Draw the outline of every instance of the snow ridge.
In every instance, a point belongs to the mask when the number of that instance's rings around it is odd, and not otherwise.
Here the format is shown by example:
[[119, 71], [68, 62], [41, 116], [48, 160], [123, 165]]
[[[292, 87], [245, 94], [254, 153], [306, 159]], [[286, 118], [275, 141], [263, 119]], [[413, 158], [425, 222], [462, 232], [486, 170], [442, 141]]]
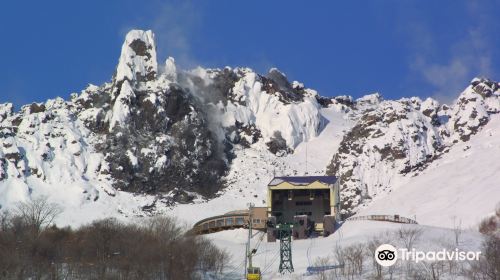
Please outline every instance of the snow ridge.
[[151, 31], [133, 30], [126, 35], [114, 77], [100, 86], [90, 85], [79, 93], [72, 94], [70, 100], [55, 99], [23, 106], [20, 111], [14, 113], [12, 104], [0, 104], [0, 209], [12, 208], [16, 202], [43, 195], [65, 207], [62, 224], [79, 224], [102, 216], [137, 217], [181, 210], [195, 213], [188, 219], [197, 219], [214, 211], [245, 207], [242, 198], [265, 205], [265, 186], [273, 175], [334, 174], [341, 179], [344, 214], [349, 215], [376, 197], [390, 192], [399, 176], [415, 176], [457, 143], [467, 141], [489, 121], [491, 115], [500, 112], [499, 84], [488, 79], [474, 79], [452, 106], [442, 105], [432, 99], [407, 98], [395, 101], [385, 100], [377, 92], [355, 100], [350, 96], [324, 97], [297, 81], [290, 82], [285, 74], [274, 68], [264, 75], [247, 68], [204, 69], [200, 67], [187, 71], [177, 69], [174, 58], [169, 57], [162, 66], [158, 66], [154, 35]]
[[419, 98], [406, 98], [396, 101], [384, 101], [379, 103], [379, 99], [373, 97], [358, 99], [356, 103], [376, 105], [376, 108], [365, 110], [360, 116], [357, 122], [349, 132], [345, 134], [338, 150], [327, 169], [327, 174], [338, 175], [341, 181], [341, 199], [343, 203], [343, 214], [347, 216], [357, 211], [358, 206], [366, 205], [376, 196], [392, 190], [394, 185], [392, 181], [400, 175], [416, 176], [431, 162], [435, 160], [448, 151], [450, 147], [456, 143], [469, 140], [471, 136], [477, 133], [489, 120], [491, 115], [499, 112], [500, 93], [498, 83], [485, 79], [474, 79], [471, 83], [460, 95], [451, 108], [446, 105], [440, 106], [438, 102], [430, 98], [423, 101]]
[[165, 211], [176, 203], [189, 203], [202, 197], [210, 198], [227, 185], [225, 178], [234, 159], [236, 150], [257, 148], [280, 155], [291, 153], [302, 141], [316, 137], [324, 125], [316, 92], [306, 88], [300, 83], [290, 83], [282, 73], [274, 69], [265, 77], [247, 68], [204, 69], [200, 68], [189, 71], [178, 71], [173, 58], [168, 58], [159, 73], [154, 35], [151, 31], [133, 30], [126, 34], [116, 72], [111, 81], [100, 86], [90, 85], [79, 94], [73, 93], [69, 102], [60, 98], [37, 104], [26, 105], [18, 112], [14, 112], [11, 104], [0, 104], [0, 209], [10, 208], [18, 201], [28, 200], [33, 196], [45, 195], [67, 208], [65, 222], [70, 223], [91, 207], [93, 214], [125, 216], [148, 215]]

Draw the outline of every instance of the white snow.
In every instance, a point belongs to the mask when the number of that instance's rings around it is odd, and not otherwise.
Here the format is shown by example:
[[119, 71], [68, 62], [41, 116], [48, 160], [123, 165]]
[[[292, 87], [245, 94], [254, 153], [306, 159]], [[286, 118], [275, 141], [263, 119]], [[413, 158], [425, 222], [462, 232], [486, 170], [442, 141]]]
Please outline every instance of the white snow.
[[[269, 152], [263, 140], [246, 149], [236, 148], [236, 157], [231, 166], [229, 173], [226, 177], [229, 187], [222, 191], [222, 196], [206, 201], [200, 201], [195, 204], [179, 205], [172, 209], [169, 213], [186, 221], [189, 226], [204, 218], [216, 215], [237, 209], [245, 209], [248, 202], [253, 202], [257, 206], [264, 206], [267, 198], [267, 185], [274, 176], [301, 175], [306, 175], [306, 170], [308, 175], [324, 175], [326, 167], [338, 147], [343, 135], [343, 131], [353, 124], [342, 112], [331, 106], [320, 111], [327, 124], [317, 137], [313, 137], [310, 141], [300, 143], [295, 149], [294, 153], [281, 157], [276, 156]], [[307, 152], [307, 169], [306, 167], [306, 150]]]
[[[450, 236], [450, 229], [458, 223], [470, 230], [467, 234], [472, 247], [477, 247], [476, 227], [479, 221], [493, 211], [500, 198], [498, 180], [500, 169], [500, 116], [495, 114], [484, 128], [480, 127], [491, 114], [500, 111], [500, 94], [498, 90], [485, 99], [470, 86], [462, 93], [456, 103], [447, 109], [431, 99], [410, 98], [387, 102], [377, 93], [357, 99], [353, 108], [340, 104], [353, 102], [350, 96], [337, 97], [329, 108], [321, 108], [316, 99], [317, 93], [298, 82], [292, 82], [292, 88], [304, 90], [303, 101], [282, 102], [279, 92], [264, 92], [262, 78], [249, 68], [226, 69], [242, 76], [231, 90], [232, 98], [224, 107], [222, 103], [214, 104], [214, 110], [222, 113], [213, 118], [226, 129], [237, 123], [260, 130], [262, 137], [248, 148], [234, 145], [235, 157], [225, 178], [229, 186], [208, 202], [198, 196], [193, 203], [170, 207], [158, 202], [156, 212], [176, 216], [189, 227], [202, 218], [246, 208], [249, 201], [261, 206], [266, 204], [268, 183], [274, 176], [305, 175], [323, 175], [327, 166], [338, 149], [343, 137], [359, 119], [361, 115], [388, 118], [400, 113], [405, 118], [378, 126], [385, 137], [372, 137], [360, 156], [351, 154], [353, 160], [344, 162], [343, 168], [354, 171], [374, 200], [361, 206], [359, 215], [393, 214], [415, 218], [426, 231], [426, 240], [436, 246], [435, 237]], [[178, 72], [173, 58], [167, 58], [162, 76], [157, 76], [156, 48], [152, 31], [133, 30], [127, 34], [113, 82], [102, 85], [111, 92], [112, 108], [90, 108], [77, 112], [74, 105], [59, 98], [46, 101], [44, 112], [31, 113], [28, 106], [13, 114], [12, 104], [0, 104], [0, 158], [5, 160], [0, 162], [0, 208], [5, 211], [14, 208], [16, 203], [38, 196], [47, 196], [50, 201], [61, 205], [64, 211], [56, 222], [62, 226], [68, 225], [77, 226], [99, 218], [112, 217], [132, 221], [145, 215], [140, 207], [151, 204], [158, 198], [151, 195], [133, 194], [114, 189], [105, 154], [98, 153], [93, 147], [101, 140], [85, 127], [85, 122], [95, 120], [107, 110], [104, 121], [110, 121], [110, 130], [128, 121], [138, 88], [145, 94], [144, 99], [154, 106], [164, 99], [165, 88], [186, 73], [202, 80], [205, 86], [211, 85], [216, 71], [199, 67], [188, 72]], [[388, 222], [345, 222], [340, 231], [330, 237], [296, 241], [293, 246], [297, 275], [303, 274], [306, 267], [318, 257], [330, 255], [336, 243], [350, 244], [401, 227]], [[208, 235], [220, 246], [228, 250], [233, 256], [231, 265], [236, 269], [243, 259], [245, 231], [235, 230]], [[281, 279], [277, 272], [276, 254], [278, 243], [263, 243], [255, 261], [270, 279]], [[452, 147], [423, 170], [401, 175], [402, 161], [408, 161], [412, 166], [423, 162], [428, 155], [437, 155], [433, 140]], [[381, 155], [374, 152], [401, 140], [409, 153], [399, 161], [381, 164]], [[270, 153], [266, 144], [274, 137], [278, 130], [293, 153], [277, 155]], [[77, 102], [90, 102], [101, 88], [92, 85], [73, 98]], [[439, 111], [438, 116], [444, 125], [438, 128], [432, 125], [433, 119], [425, 114], [426, 110]], [[161, 154], [153, 164], [157, 167], [168, 166], [170, 158]], [[135, 52], [131, 46], [137, 39], [144, 44], [146, 54]], [[138, 166], [138, 151], [126, 152], [132, 165]], [[139, 153], [156, 154], [155, 146], [142, 149]], [[145, 76], [154, 76], [154, 81], [142, 81]], [[160, 140], [171, 141], [168, 136], [162, 135]], [[253, 245], [259, 241], [256, 235]]]
[[175, 59], [172, 57], [168, 57], [166, 60], [165, 64], [165, 68], [164, 73], [167, 79], [173, 82], [176, 82], [177, 80], [177, 69], [175, 63]]
[[120, 93], [116, 99], [115, 103], [113, 107], [109, 130], [111, 131], [116, 126], [126, 122], [130, 114], [130, 109], [129, 105], [135, 97], [134, 91], [127, 80], [122, 83]]
[[[158, 73], [157, 59], [156, 54], [156, 46], [153, 32], [150, 30], [146, 31], [140, 30], [132, 30], [126, 34], [125, 41], [122, 46], [122, 47], [116, 74], [116, 81], [121, 81], [125, 80], [132, 81], [137, 81], [137, 75], [138, 73], [145, 77], [150, 72]], [[150, 57], [137, 54], [135, 52], [130, 45], [136, 40], [141, 40], [145, 45], [148, 53]]]
[[[125, 220], [133, 219], [143, 214], [140, 210], [141, 206], [151, 204], [154, 200], [154, 196], [136, 195], [115, 190], [112, 186], [112, 181], [107, 174], [108, 168], [103, 155], [94, 151], [90, 143], [95, 140], [79, 119], [74, 116], [75, 112], [64, 100], [59, 98], [45, 102], [46, 111], [38, 113], [18, 116], [22, 119], [16, 136], [0, 138], [0, 158], [11, 154], [11, 159], [0, 165], [0, 185], [0, 210], [12, 210], [18, 201], [27, 201], [33, 197], [46, 196], [50, 201], [59, 204], [63, 211], [56, 221], [59, 226], [69, 225], [76, 226], [101, 218], [114, 217]], [[11, 120], [8, 116], [0, 125], [10, 124]], [[54, 119], [44, 122], [49, 116]], [[21, 113], [29, 110], [21, 109]]]
[[137, 167], [138, 165], [138, 160], [137, 158], [132, 151], [128, 150], [127, 153], [127, 155], [131, 164], [133, 167]]
[[417, 221], [423, 224], [444, 227], [452, 227], [460, 221], [464, 227], [476, 228], [479, 222], [495, 209], [495, 205], [500, 202], [500, 189], [498, 185], [498, 180], [500, 172], [500, 163], [497, 159], [500, 155], [500, 115], [495, 115], [489, 123], [484, 127], [482, 132], [472, 138], [467, 142], [460, 143], [454, 146], [438, 160], [432, 163], [426, 170], [411, 178], [399, 178], [393, 185], [393, 191], [384, 197], [374, 201], [359, 213], [359, 215], [372, 214], [398, 214], [409, 217], [416, 217]]
[[[408, 229], [422, 229], [422, 235], [415, 243], [415, 249], [420, 250], [428, 250], [455, 249], [453, 230], [422, 225], [408, 225], [384, 222], [366, 221], [348, 221], [334, 234], [326, 238], [320, 237], [292, 241], [292, 259], [295, 273], [282, 275], [279, 272], [279, 242], [267, 243], [264, 233], [254, 232], [251, 243], [253, 248], [258, 248], [253, 260], [253, 266], [260, 267], [264, 279], [303, 279], [317, 279], [317, 275], [306, 275], [307, 266], [315, 266], [319, 258], [329, 258], [328, 265], [338, 264], [335, 260], [335, 251], [337, 247], [343, 248], [356, 244], [365, 244], [374, 238], [385, 241], [399, 248], [404, 246], [395, 237], [395, 232], [401, 228]], [[232, 279], [237, 279], [243, 275], [244, 267], [245, 246], [248, 234], [248, 230], [238, 229], [210, 234], [207, 237], [230, 254], [231, 260], [226, 271], [225, 277]], [[460, 239], [459, 249], [476, 251], [480, 249], [481, 236], [477, 231], [464, 230]], [[367, 279], [371, 272], [371, 261], [368, 257], [365, 261], [364, 274], [360, 279]], [[395, 275], [395, 279], [403, 279], [404, 275]], [[263, 236], [263, 242], [259, 241]]]
[[233, 92], [238, 100], [245, 103], [244, 105], [229, 103], [224, 114], [222, 124], [226, 126], [234, 125], [235, 121], [245, 124], [255, 124], [260, 130], [265, 141], [267, 142], [274, 136], [275, 131], [279, 131], [289, 147], [295, 148], [299, 143], [313, 138], [319, 133], [318, 129], [322, 126], [319, 106], [314, 95], [304, 96], [304, 102], [285, 104], [280, 101], [278, 96], [267, 93], [262, 89], [262, 84], [256, 73], [248, 69], [241, 69], [245, 74], [243, 78], [236, 83]]

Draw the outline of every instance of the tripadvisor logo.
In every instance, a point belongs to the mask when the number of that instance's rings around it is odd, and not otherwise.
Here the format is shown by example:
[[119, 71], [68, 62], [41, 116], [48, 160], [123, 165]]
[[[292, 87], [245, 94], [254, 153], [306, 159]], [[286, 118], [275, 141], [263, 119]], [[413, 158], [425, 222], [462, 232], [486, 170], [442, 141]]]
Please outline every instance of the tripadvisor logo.
[[397, 260], [397, 251], [395, 247], [389, 244], [382, 244], [376, 249], [375, 254], [375, 258], [378, 264], [385, 267], [391, 266], [395, 264]]
[[376, 249], [374, 258], [379, 265], [386, 267], [394, 265], [398, 259], [405, 261], [413, 261], [417, 263], [421, 261], [439, 261], [448, 260], [452, 261], [479, 260], [481, 252], [467, 251], [462, 251], [458, 249], [452, 250], [452, 251], [444, 249], [437, 251], [418, 251], [413, 248], [409, 250], [405, 248], [399, 250], [389, 244], [382, 244]]

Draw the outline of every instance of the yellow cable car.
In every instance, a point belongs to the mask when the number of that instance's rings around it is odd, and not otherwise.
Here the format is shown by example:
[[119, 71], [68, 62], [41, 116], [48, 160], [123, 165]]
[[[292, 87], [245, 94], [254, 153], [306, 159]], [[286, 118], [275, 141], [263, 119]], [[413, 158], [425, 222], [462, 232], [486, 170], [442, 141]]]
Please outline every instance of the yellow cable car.
[[261, 279], [261, 275], [260, 268], [256, 267], [249, 267], [247, 271], [247, 280], [259, 280]]

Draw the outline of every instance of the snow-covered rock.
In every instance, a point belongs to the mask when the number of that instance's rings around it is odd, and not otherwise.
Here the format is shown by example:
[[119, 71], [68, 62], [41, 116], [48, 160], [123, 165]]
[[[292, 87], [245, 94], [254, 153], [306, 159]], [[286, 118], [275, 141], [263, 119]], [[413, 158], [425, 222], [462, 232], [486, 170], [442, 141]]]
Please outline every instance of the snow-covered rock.
[[156, 46], [153, 32], [150, 30], [146, 31], [140, 30], [131, 30], [126, 36], [125, 41], [122, 46], [119, 62], [117, 67], [115, 79], [117, 83], [127, 80], [130, 82], [140, 83], [141, 82], [154, 80], [158, 72], [157, 58], [156, 53]]
[[[126, 35], [115, 74], [111, 81], [100, 86], [90, 85], [78, 94], [72, 94], [69, 102], [60, 98], [24, 106], [17, 112], [13, 112], [12, 104], [0, 104], [0, 193], [5, 194], [0, 202], [1, 207], [13, 206], [16, 200], [27, 200], [32, 195], [47, 195], [53, 198], [55, 189], [68, 195], [68, 200], [58, 199], [62, 205], [101, 204], [113, 208], [123, 215], [136, 215], [164, 210], [177, 202], [190, 202], [200, 195], [210, 198], [227, 185], [225, 177], [234, 159], [234, 148], [258, 149], [283, 155], [292, 151], [299, 143], [317, 136], [323, 125], [316, 93], [299, 83], [291, 84], [283, 73], [274, 68], [264, 77], [247, 68], [206, 69], [199, 67], [190, 71], [179, 71], [171, 57], [166, 60], [164, 67], [158, 67], [154, 35], [151, 31], [133, 30]], [[126, 202], [116, 197], [133, 199]], [[122, 202], [130, 206], [122, 208]]]
[[158, 67], [154, 34], [150, 31], [133, 30], [126, 35], [115, 74], [110, 81], [99, 86], [90, 84], [79, 93], [72, 93], [70, 100], [58, 98], [27, 105], [15, 113], [11, 104], [0, 104], [0, 209], [12, 207], [16, 202], [43, 195], [64, 207], [63, 224], [80, 224], [102, 216], [128, 217], [180, 211], [191, 220], [245, 206], [247, 200], [262, 205], [266, 201], [265, 186], [274, 175], [324, 174], [329, 161], [328, 173], [338, 175], [341, 179], [344, 214], [352, 213], [356, 208], [394, 189], [393, 178], [400, 176], [415, 176], [456, 142], [467, 141], [484, 126], [491, 115], [500, 111], [498, 83], [485, 79], [474, 79], [453, 106], [441, 105], [433, 99], [407, 98], [396, 101], [384, 101], [378, 92], [355, 100], [351, 96], [323, 97], [297, 80], [290, 82], [284, 73], [275, 68], [262, 75], [248, 68], [207, 69], [200, 67], [187, 71], [179, 70], [171, 57]]
[[[316, 99], [316, 93], [312, 91], [300, 89], [305, 92], [299, 92], [287, 93], [287, 90], [294, 90], [287, 88], [288, 82], [285, 78], [278, 70], [274, 69], [270, 71], [272, 77], [278, 77], [276, 81], [260, 76], [248, 69], [242, 69], [240, 73], [243, 76], [237, 81], [232, 89], [232, 94], [231, 98], [237, 102], [227, 103], [223, 117], [223, 125], [228, 128], [237, 124], [247, 127], [255, 126], [266, 143], [271, 146], [278, 141], [282, 141], [283, 151], [287, 148], [295, 148], [300, 142], [311, 139], [317, 135], [322, 126], [322, 120], [319, 111], [320, 107]], [[288, 97], [293, 95], [297, 98], [297, 101]]]
[[472, 135], [477, 133], [478, 129], [486, 124], [489, 120], [489, 115], [500, 111], [500, 98], [497, 96], [500, 94], [498, 83], [485, 79], [481, 79], [475, 78], [471, 83], [460, 95], [456, 101], [451, 112], [449, 125], [448, 129], [453, 131], [453, 140], [456, 141], [460, 140], [465, 141], [469, 140]]
[[452, 107], [441, 105], [434, 99], [428, 98], [424, 101], [417, 97], [405, 98], [395, 101], [381, 101], [381, 97], [377, 94], [366, 96], [356, 100], [356, 109], [361, 110], [357, 123], [345, 135], [327, 170], [327, 174], [339, 176], [342, 188], [341, 193], [341, 198], [343, 206], [343, 214], [350, 215], [360, 206], [368, 204], [373, 197], [391, 191], [394, 185], [393, 180], [401, 174], [415, 176], [431, 162], [449, 150], [449, 147], [460, 141], [468, 141], [472, 135], [476, 134], [490, 120], [490, 115], [498, 112], [498, 83], [483, 79], [474, 79], [471, 83], [460, 95]]
[[406, 173], [421, 168], [427, 162], [435, 157], [442, 148], [442, 140], [437, 131], [431, 123], [431, 119], [427, 117], [410, 103], [403, 101], [384, 101], [374, 110], [370, 110], [363, 113], [356, 124], [344, 137], [339, 148], [326, 173], [339, 176], [342, 190], [341, 197], [345, 214], [348, 209], [353, 209], [365, 200], [370, 198], [390, 188], [392, 178], [399, 173]]

